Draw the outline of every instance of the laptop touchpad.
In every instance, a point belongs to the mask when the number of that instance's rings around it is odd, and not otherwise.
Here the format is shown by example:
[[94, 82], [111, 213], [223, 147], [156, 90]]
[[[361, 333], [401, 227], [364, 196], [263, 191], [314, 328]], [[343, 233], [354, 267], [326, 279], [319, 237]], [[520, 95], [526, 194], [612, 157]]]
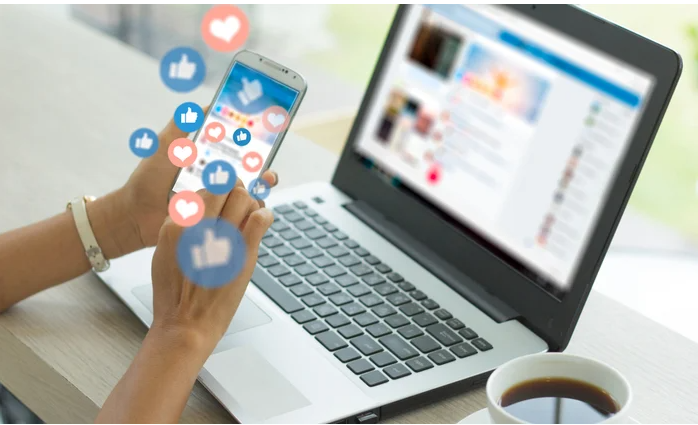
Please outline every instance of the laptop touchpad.
[[[229, 335], [235, 333], [271, 322], [271, 318], [265, 313], [251, 300], [246, 296], [244, 296], [232, 321], [225, 335]], [[152, 286], [148, 285], [143, 285], [132, 289], [133, 295], [149, 310], [152, 316], [153, 310], [152, 305], [153, 303]]]

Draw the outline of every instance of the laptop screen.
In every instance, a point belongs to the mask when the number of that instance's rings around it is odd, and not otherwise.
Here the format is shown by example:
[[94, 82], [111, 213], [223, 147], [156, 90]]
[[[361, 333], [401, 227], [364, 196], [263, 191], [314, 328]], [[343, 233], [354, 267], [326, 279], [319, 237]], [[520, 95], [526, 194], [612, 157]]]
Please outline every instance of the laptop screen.
[[410, 192], [452, 218], [464, 231], [558, 298], [568, 291], [611, 185], [654, 84], [654, 77], [516, 12], [497, 6], [430, 5], [409, 7], [396, 36], [354, 147], [370, 166], [388, 176], [399, 187]]

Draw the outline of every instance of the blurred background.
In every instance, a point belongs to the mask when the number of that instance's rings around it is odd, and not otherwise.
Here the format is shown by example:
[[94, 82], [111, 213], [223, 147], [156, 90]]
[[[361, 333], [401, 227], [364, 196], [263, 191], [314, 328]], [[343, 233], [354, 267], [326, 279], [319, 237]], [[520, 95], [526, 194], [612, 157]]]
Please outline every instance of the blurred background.
[[[688, 301], [698, 288], [676, 283], [675, 273], [697, 273], [698, 267], [692, 258], [698, 253], [698, 77], [698, 5], [587, 5], [585, 9], [679, 51], [684, 61], [683, 75], [641, 175], [610, 252], [638, 254], [629, 263], [617, 262], [607, 268], [608, 258], [594, 288], [617, 299], [698, 342], [698, 330], [686, 322], [687, 312], [676, 305], [677, 291]], [[395, 5], [243, 5], [251, 26], [250, 36], [245, 47], [270, 57], [300, 72], [310, 83], [310, 89], [292, 130], [336, 153], [340, 153], [396, 9]], [[199, 50], [207, 64], [207, 84], [217, 87], [233, 55], [214, 52], [205, 46], [200, 34], [200, 21], [211, 5], [47, 5], [30, 7], [39, 13], [89, 26], [100, 33], [126, 44], [159, 61], [165, 52], [176, 46], [187, 45]], [[38, 418], [23, 410], [7, 391], [0, 388], [0, 422], [16, 423], [37, 422]], [[653, 270], [657, 277], [650, 282], [636, 282], [626, 269], [635, 269], [638, 259], [646, 264], [648, 259], [658, 262]], [[624, 273], [625, 279], [610, 278], [612, 266]], [[691, 264], [687, 263], [676, 258], [690, 258]]]

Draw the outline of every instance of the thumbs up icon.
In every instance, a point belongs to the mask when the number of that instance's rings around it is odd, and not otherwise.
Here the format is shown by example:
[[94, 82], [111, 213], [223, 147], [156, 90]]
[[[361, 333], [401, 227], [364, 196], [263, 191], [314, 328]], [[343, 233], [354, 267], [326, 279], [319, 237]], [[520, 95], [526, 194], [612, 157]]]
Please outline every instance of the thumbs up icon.
[[237, 93], [239, 99], [242, 103], [245, 106], [254, 101], [258, 99], [263, 95], [263, 91], [262, 86], [259, 80], [254, 80], [251, 82], [246, 78], [243, 77], [242, 80], [243, 89]]
[[153, 139], [149, 137], [147, 132], [143, 132], [143, 134], [141, 137], [137, 137], [135, 143], [135, 148], [138, 149], [147, 150], [151, 149], [152, 145], [153, 145], [154, 139]]
[[214, 185], [227, 185], [229, 180], [229, 172], [222, 169], [222, 166], [218, 166], [216, 170], [209, 174], [209, 184]]
[[191, 80], [196, 72], [197, 67], [195, 62], [190, 62], [187, 54], [182, 54], [179, 62], [171, 62], [169, 68], [169, 78], [173, 79], [186, 80]]
[[193, 112], [191, 107], [189, 107], [186, 113], [184, 113], [180, 114], [180, 119], [181, 123], [186, 124], [190, 123], [192, 124], [196, 123], [196, 122], [198, 118], [198, 114], [197, 112]]
[[217, 267], [226, 265], [230, 259], [233, 251], [231, 241], [225, 237], [217, 238], [213, 229], [206, 229], [204, 232], [204, 240], [202, 245], [192, 245], [191, 250], [192, 265], [194, 269], [198, 270], [206, 268]]

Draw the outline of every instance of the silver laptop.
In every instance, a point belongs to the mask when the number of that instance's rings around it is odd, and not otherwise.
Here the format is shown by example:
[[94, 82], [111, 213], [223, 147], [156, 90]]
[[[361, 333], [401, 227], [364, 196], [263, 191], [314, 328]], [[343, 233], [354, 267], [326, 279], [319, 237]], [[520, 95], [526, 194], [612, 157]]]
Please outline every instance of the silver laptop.
[[[521, 355], [565, 349], [678, 77], [681, 61], [670, 50], [569, 6], [513, 6], [412, 5], [400, 6], [332, 182], [321, 182], [272, 193], [268, 203], [277, 218], [261, 246], [257, 268], [232, 324], [201, 372], [199, 380], [239, 421], [246, 423], [375, 422], [397, 412], [483, 384], [494, 368]], [[151, 260], [152, 248], [116, 260], [101, 278], [147, 326], [152, 322]]]

